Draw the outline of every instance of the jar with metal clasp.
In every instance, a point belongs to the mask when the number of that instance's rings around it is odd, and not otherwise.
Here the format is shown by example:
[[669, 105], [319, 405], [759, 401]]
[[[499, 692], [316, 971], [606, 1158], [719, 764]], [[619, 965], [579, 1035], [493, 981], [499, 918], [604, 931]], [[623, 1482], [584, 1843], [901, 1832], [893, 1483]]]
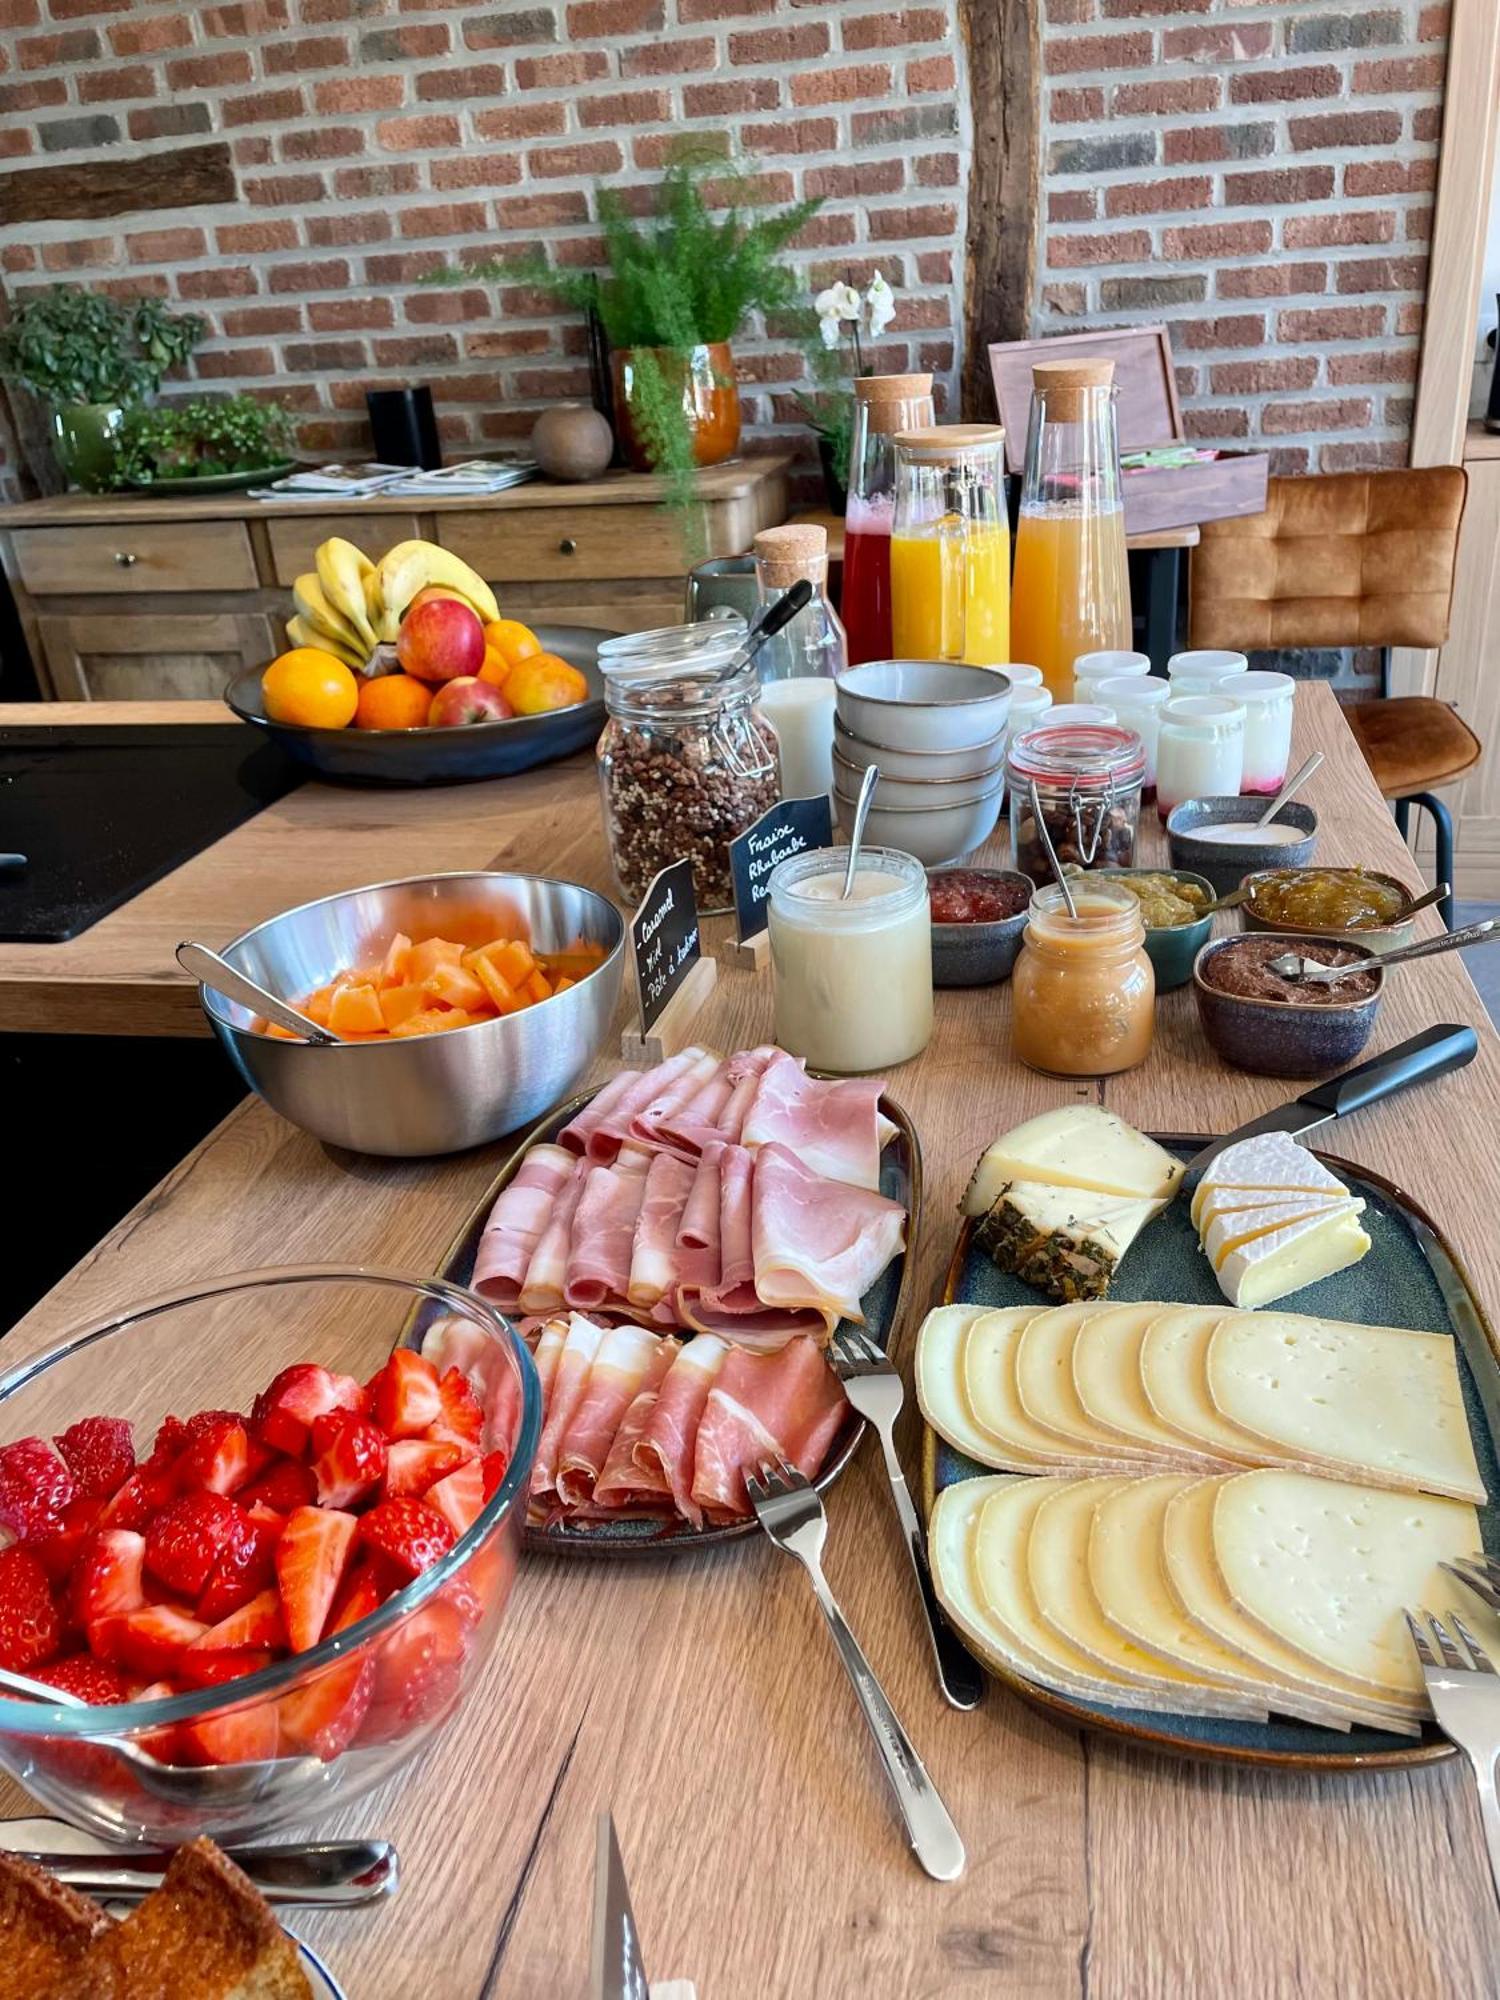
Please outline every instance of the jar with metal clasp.
[[1006, 755], [1014, 865], [1038, 884], [1051, 881], [1051, 870], [1031, 806], [1031, 787], [1034, 780], [1043, 818], [1059, 862], [1085, 869], [1133, 867], [1146, 759], [1142, 739], [1133, 731], [1116, 726], [1085, 724], [1051, 726], [1045, 722], [1012, 737]]

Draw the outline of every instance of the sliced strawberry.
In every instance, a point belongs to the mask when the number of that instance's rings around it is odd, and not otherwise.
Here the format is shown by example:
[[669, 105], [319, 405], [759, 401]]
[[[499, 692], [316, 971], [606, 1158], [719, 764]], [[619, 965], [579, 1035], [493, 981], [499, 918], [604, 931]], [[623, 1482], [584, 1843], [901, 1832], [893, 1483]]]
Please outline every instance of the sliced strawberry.
[[197, 1614], [213, 1625], [252, 1601], [274, 1584], [274, 1551], [284, 1527], [284, 1519], [269, 1509], [247, 1509], [239, 1531], [219, 1553], [197, 1603]]
[[359, 1524], [353, 1515], [330, 1509], [300, 1508], [292, 1514], [275, 1548], [275, 1566], [289, 1645], [294, 1652], [307, 1650], [319, 1641], [352, 1551]]
[[420, 1574], [443, 1556], [453, 1545], [456, 1537], [450, 1521], [420, 1500], [406, 1498], [382, 1501], [359, 1521], [360, 1534], [367, 1544], [396, 1564], [409, 1578]]
[[442, 1515], [454, 1531], [455, 1538], [461, 1537], [479, 1516], [486, 1499], [482, 1466], [478, 1459], [472, 1459], [437, 1482], [425, 1494], [425, 1503]]
[[408, 1579], [385, 1559], [371, 1550], [356, 1559], [337, 1598], [327, 1626], [328, 1634], [343, 1632], [381, 1606], [391, 1594]]
[[387, 1446], [384, 1436], [374, 1423], [363, 1417], [342, 1411], [326, 1413], [315, 1420], [311, 1434], [313, 1454], [310, 1469], [316, 1482], [317, 1498], [323, 1506], [344, 1510], [375, 1493], [387, 1470]]
[[293, 1459], [280, 1458], [273, 1461], [267, 1470], [253, 1480], [236, 1496], [244, 1507], [266, 1505], [285, 1516], [300, 1506], [313, 1504], [317, 1497], [316, 1482], [309, 1467]]
[[32, 1677], [95, 1705], [121, 1703], [131, 1698], [129, 1683], [114, 1667], [88, 1653], [80, 1653], [32, 1670]]
[[366, 1655], [330, 1668], [283, 1697], [278, 1705], [283, 1743], [328, 1762], [341, 1754], [358, 1731], [370, 1704], [375, 1678], [375, 1661]]
[[224, 1495], [193, 1491], [174, 1500], [157, 1515], [146, 1531], [146, 1565], [149, 1572], [170, 1590], [193, 1600], [201, 1595], [223, 1551], [241, 1541], [251, 1530], [245, 1511]]
[[178, 1725], [175, 1735], [182, 1760], [198, 1764], [235, 1764], [273, 1759], [279, 1754], [280, 1732], [275, 1703], [261, 1701], [239, 1709], [210, 1715]]
[[179, 1486], [227, 1496], [235, 1492], [269, 1461], [269, 1453], [257, 1443], [253, 1445], [243, 1419], [230, 1415], [217, 1415], [212, 1423], [199, 1429], [176, 1461], [174, 1471]]
[[484, 1455], [481, 1464], [484, 1484], [483, 1488], [485, 1501], [489, 1500], [502, 1483], [509, 1465], [509, 1453], [502, 1449], [496, 1449]]
[[109, 1528], [141, 1531], [175, 1496], [177, 1490], [170, 1461], [157, 1462], [153, 1459], [140, 1466], [105, 1504], [101, 1525]]
[[375, 1380], [372, 1415], [383, 1431], [392, 1439], [417, 1438], [441, 1417], [443, 1408], [438, 1374], [433, 1364], [415, 1350], [399, 1348], [393, 1352]]
[[433, 1485], [458, 1468], [473, 1449], [465, 1442], [440, 1442], [419, 1438], [394, 1442], [389, 1446], [387, 1467], [383, 1492], [386, 1499], [408, 1497], [419, 1498]]
[[63, 1582], [74, 1571], [88, 1541], [101, 1524], [106, 1502], [96, 1497], [77, 1497], [62, 1509], [58, 1530], [29, 1545], [55, 1582]]
[[441, 1413], [428, 1430], [429, 1437], [469, 1443], [477, 1450], [483, 1431], [483, 1410], [466, 1376], [458, 1367], [450, 1367], [441, 1377], [439, 1385]]
[[153, 1678], [176, 1674], [182, 1653], [207, 1629], [202, 1622], [170, 1604], [151, 1604], [126, 1613], [108, 1625], [108, 1656], [126, 1668]]
[[271, 1664], [275, 1656], [269, 1648], [210, 1648], [202, 1640], [196, 1641], [177, 1657], [176, 1671], [180, 1679], [190, 1686], [199, 1687], [219, 1685], [263, 1669]]
[[398, 1623], [380, 1643], [376, 1669], [375, 1691], [366, 1733], [374, 1741], [401, 1735], [416, 1722], [430, 1723], [444, 1715], [457, 1699], [469, 1632], [455, 1607], [440, 1598]]
[[82, 1559], [73, 1590], [75, 1609], [93, 1650], [107, 1658], [115, 1657], [110, 1641], [112, 1629], [120, 1617], [142, 1607], [145, 1602], [143, 1583], [145, 1540], [138, 1532], [107, 1528], [98, 1533]]
[[113, 1495], [135, 1469], [136, 1461], [131, 1424], [124, 1419], [95, 1416], [74, 1423], [53, 1440], [59, 1453], [72, 1473], [77, 1494], [104, 1500]]
[[337, 1408], [363, 1410], [364, 1390], [352, 1377], [336, 1375], [316, 1364], [298, 1363], [282, 1371], [256, 1401], [251, 1419], [258, 1436], [268, 1447], [294, 1457], [302, 1456], [315, 1418]]
[[24, 1542], [57, 1532], [63, 1507], [75, 1496], [74, 1476], [50, 1444], [40, 1437], [27, 1437], [0, 1449], [0, 1521]]
[[163, 1420], [154, 1437], [152, 1452], [147, 1462], [156, 1465], [170, 1463], [185, 1449], [192, 1436], [189, 1426], [176, 1416], [168, 1414]]
[[23, 1674], [54, 1656], [60, 1647], [64, 1626], [54, 1603], [46, 1570], [30, 1551], [16, 1544], [0, 1552], [0, 1665]]
[[239, 1648], [286, 1650], [287, 1639], [278, 1590], [273, 1587], [264, 1590], [211, 1627], [197, 1644], [197, 1648], [228, 1650]]

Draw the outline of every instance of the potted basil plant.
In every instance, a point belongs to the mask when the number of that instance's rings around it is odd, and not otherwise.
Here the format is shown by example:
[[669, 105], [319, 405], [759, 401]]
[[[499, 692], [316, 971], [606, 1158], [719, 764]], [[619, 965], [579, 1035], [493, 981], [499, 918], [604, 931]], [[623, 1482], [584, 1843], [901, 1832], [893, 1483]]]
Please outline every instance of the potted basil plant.
[[49, 408], [55, 456], [71, 483], [97, 491], [113, 481], [114, 445], [127, 410], [155, 392], [166, 373], [183, 362], [202, 336], [203, 322], [197, 315], [172, 315], [157, 298], [116, 299], [67, 285], [24, 296], [13, 308], [10, 322], [0, 330], [0, 374], [26, 387]]

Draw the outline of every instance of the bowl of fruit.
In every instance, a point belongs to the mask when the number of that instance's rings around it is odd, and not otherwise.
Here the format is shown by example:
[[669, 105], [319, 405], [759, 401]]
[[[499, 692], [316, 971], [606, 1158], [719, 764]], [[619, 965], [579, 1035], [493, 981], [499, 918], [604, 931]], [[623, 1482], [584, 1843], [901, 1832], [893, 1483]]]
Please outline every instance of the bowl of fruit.
[[485, 1143], [531, 1122], [578, 1085], [610, 1033], [623, 978], [625, 924], [613, 902], [578, 883], [476, 870], [402, 879], [335, 894], [285, 911], [230, 942], [221, 954], [233, 967], [340, 1039], [335, 1046], [300, 1040], [219, 993], [200, 987], [200, 998], [213, 1031], [249, 1086], [276, 1111], [329, 1145], [402, 1158], [442, 1154]]
[[316, 549], [314, 570], [298, 577], [292, 587], [296, 613], [287, 623], [288, 648], [266, 667], [239, 675], [226, 690], [226, 704], [243, 720], [266, 729], [290, 755], [332, 780], [387, 785], [447, 784], [512, 774], [572, 753], [596, 740], [605, 718], [596, 649], [609, 630], [504, 619], [490, 585], [452, 552], [422, 540], [400, 543], [374, 563], [346, 539], [330, 538]]
[[349, 1803], [411, 1762], [460, 1709], [494, 1652], [516, 1565], [541, 1417], [538, 1377], [523, 1344], [497, 1312], [465, 1288], [384, 1271], [310, 1267], [225, 1275], [89, 1325], [0, 1377], [0, 1519], [10, 1540], [0, 1556], [0, 1766], [55, 1813], [102, 1836], [174, 1845], [187, 1838], [248, 1839]]

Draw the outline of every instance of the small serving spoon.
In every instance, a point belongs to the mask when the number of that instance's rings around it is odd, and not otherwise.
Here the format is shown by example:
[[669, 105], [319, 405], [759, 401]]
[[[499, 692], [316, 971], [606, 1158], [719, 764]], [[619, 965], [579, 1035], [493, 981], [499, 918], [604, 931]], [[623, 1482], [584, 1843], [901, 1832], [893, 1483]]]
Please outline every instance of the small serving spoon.
[[1303, 763], [1283, 785], [1264, 812], [1254, 823], [1257, 828], [1269, 825], [1287, 802], [1293, 797], [1324, 762], [1324, 753], [1316, 750], [1306, 758]]
[[878, 765], [871, 763], [865, 769], [855, 807], [853, 826], [851, 831], [849, 856], [840, 900], [847, 900], [852, 892], [865, 825], [872, 802], [875, 789], [881, 775]]
[[1392, 966], [1471, 946], [1500, 935], [1500, 918], [1491, 918], [1463, 927], [1456, 931], [1342, 966], [1328, 966], [1291, 951], [1268, 961], [1268, 969], [1291, 981], [1331, 984], [1357, 972]]
[[319, 1025], [299, 1010], [238, 971], [218, 954], [200, 944], [187, 941], [177, 945], [175, 956], [182, 968], [206, 986], [241, 1005], [254, 1009], [267, 1019], [316, 1045], [339, 1045], [340, 1038]]
[[1037, 783], [1034, 778], [1030, 783], [1030, 802], [1035, 826], [1049, 864], [1060, 888], [1070, 918], [1076, 922], [1078, 918], [1078, 912], [1067, 877], [1059, 861], [1041, 807]]

